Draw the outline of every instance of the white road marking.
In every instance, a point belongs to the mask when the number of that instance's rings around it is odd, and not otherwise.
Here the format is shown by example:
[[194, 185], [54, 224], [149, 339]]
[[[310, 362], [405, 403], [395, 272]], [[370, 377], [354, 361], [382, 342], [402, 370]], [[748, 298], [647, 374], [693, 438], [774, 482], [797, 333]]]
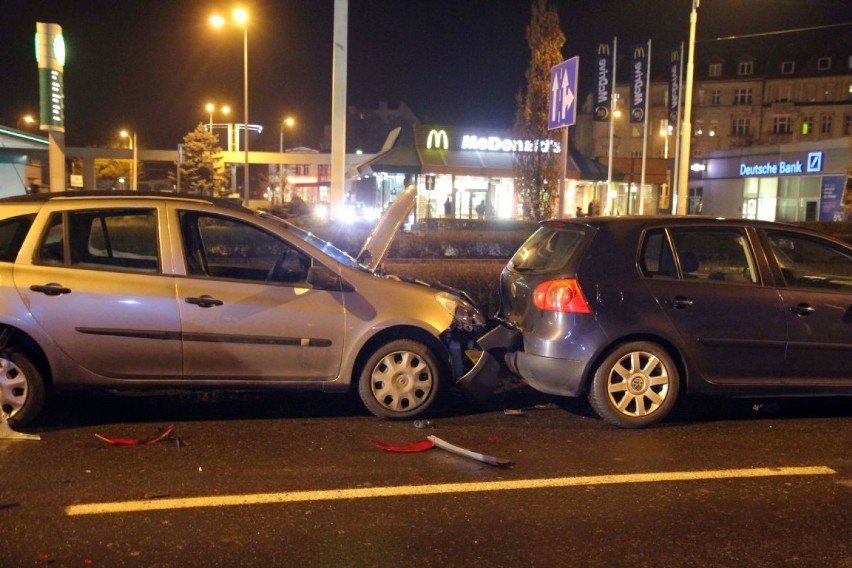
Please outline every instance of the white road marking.
[[704, 480], [790, 476], [832, 475], [837, 471], [825, 466], [806, 467], [753, 468], [741, 469], [666, 472], [534, 479], [421, 485], [301, 491], [203, 497], [155, 499], [70, 505], [64, 509], [68, 516], [105, 514], [210, 507], [240, 506], [264, 504], [338, 500], [366, 499], [388, 497], [417, 496], [458, 493], [505, 491], [579, 486]]

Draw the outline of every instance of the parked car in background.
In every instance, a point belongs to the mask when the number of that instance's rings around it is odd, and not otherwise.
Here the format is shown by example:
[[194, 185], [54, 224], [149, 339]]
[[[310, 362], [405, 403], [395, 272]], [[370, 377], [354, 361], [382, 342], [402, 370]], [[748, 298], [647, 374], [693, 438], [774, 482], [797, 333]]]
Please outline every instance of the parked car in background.
[[[620, 427], [637, 428], [659, 422], [671, 411], [680, 394], [746, 396], [852, 395], [852, 248], [839, 240], [791, 225], [736, 219], [661, 216], [657, 217], [598, 217], [544, 222], [516, 252], [501, 274], [499, 318], [503, 323], [479, 341], [515, 374], [538, 391], [565, 396], [587, 396], [593, 408], [605, 420]], [[468, 387], [488, 385], [488, 377], [480, 372]]]
[[432, 410], [441, 392], [465, 371], [461, 351], [483, 326], [484, 319], [461, 293], [383, 276], [372, 269], [380, 264], [394, 234], [415, 203], [413, 186], [401, 194], [375, 229], [358, 262], [326, 242], [283, 220], [217, 199], [170, 194], [48, 193], [0, 200], [0, 409], [11, 425], [25, 424], [42, 409], [47, 388], [167, 389], [312, 389], [326, 391], [357, 391], [366, 407], [378, 417], [413, 418]]

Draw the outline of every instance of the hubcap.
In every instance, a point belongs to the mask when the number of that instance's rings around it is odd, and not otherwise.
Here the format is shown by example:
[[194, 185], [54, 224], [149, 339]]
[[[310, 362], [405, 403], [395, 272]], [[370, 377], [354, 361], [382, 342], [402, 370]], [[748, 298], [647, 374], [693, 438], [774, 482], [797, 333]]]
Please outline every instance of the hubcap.
[[385, 355], [378, 363], [371, 374], [371, 384], [373, 396], [384, 407], [393, 411], [410, 411], [423, 404], [429, 397], [432, 391], [434, 382], [431, 370], [418, 354], [406, 351], [398, 351]]
[[669, 393], [670, 382], [668, 369], [658, 357], [652, 353], [641, 351], [627, 353], [615, 364], [610, 372], [607, 385], [609, 400], [618, 411], [627, 416], [643, 416], [653, 413], [664, 403]]
[[28, 393], [26, 378], [19, 368], [8, 359], [0, 359], [0, 410], [5, 418], [8, 419], [16, 415], [24, 405]]

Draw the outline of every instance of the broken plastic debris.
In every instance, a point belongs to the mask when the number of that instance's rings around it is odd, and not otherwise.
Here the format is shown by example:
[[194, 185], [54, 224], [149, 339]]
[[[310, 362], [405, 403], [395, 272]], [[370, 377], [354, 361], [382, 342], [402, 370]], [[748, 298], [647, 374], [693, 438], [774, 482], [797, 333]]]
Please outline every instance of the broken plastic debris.
[[135, 439], [115, 437], [106, 436], [96, 433], [95, 436], [99, 439], [110, 444], [123, 446], [136, 445], [147, 445], [156, 443], [169, 438], [174, 428], [174, 424], [170, 424], [160, 428], [158, 434], [146, 439]]
[[435, 446], [455, 454], [482, 462], [491, 465], [501, 467], [507, 467], [513, 465], [512, 461], [471, 451], [449, 443], [435, 436], [428, 436], [427, 439], [411, 443], [398, 445], [386, 443], [376, 439], [370, 440], [375, 446], [386, 451], [399, 453], [418, 452], [429, 450]]
[[431, 421], [427, 420], [416, 420], [413, 422], [413, 426], [418, 429], [434, 428], [435, 427], [433, 423]]

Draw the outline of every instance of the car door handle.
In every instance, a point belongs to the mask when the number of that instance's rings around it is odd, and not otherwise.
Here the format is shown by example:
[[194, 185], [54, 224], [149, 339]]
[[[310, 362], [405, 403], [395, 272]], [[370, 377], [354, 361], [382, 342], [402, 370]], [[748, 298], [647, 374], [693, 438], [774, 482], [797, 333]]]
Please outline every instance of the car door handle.
[[57, 283], [49, 283], [45, 285], [34, 285], [30, 286], [30, 290], [36, 292], [40, 292], [46, 295], [51, 296], [57, 296], [71, 293], [71, 289], [64, 287]]
[[200, 297], [189, 297], [185, 299], [186, 303], [192, 304], [204, 308], [206, 308], [223, 305], [223, 301], [216, 299], [211, 296], [207, 295], [203, 295]]
[[807, 316], [815, 312], [815, 308], [805, 303], [801, 303], [791, 308], [790, 307], [790, 311], [798, 315], [803, 316]]
[[676, 309], [684, 309], [693, 305], [693, 301], [682, 296], [678, 296], [672, 299], [663, 301], [665, 304], [671, 306]]

